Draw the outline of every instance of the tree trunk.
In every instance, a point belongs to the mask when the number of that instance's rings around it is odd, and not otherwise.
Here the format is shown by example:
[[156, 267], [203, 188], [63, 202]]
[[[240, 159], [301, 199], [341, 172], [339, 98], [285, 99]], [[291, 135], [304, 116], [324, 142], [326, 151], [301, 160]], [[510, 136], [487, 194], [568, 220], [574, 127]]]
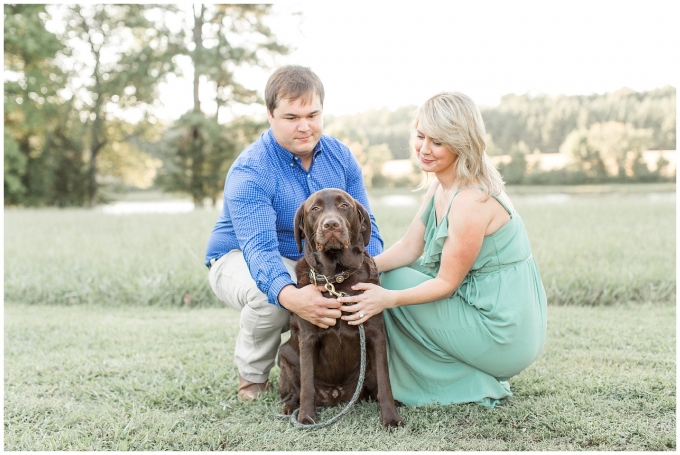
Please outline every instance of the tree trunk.
[[192, 146], [192, 153], [193, 159], [191, 164], [190, 189], [194, 200], [195, 208], [202, 208], [204, 195], [203, 186], [204, 149], [205, 145], [200, 135], [199, 126], [195, 125], [192, 130], [193, 137]]
[[97, 159], [99, 150], [103, 147], [104, 143], [99, 141], [98, 133], [95, 133], [99, 128], [101, 121], [98, 116], [93, 125], [93, 136], [91, 144], [90, 159], [88, 174], [88, 199], [87, 203], [90, 208], [96, 206], [98, 199], [98, 187], [96, 179], [97, 173]]
[[93, 92], [98, 95], [93, 110], [95, 117], [92, 121], [90, 152], [90, 159], [88, 173], [88, 199], [87, 203], [89, 207], [95, 207], [98, 201], [97, 166], [97, 159], [99, 151], [106, 143], [102, 130], [104, 126], [102, 116], [103, 105], [101, 93], [101, 83], [99, 74], [100, 58], [100, 50], [91, 46], [96, 60], [93, 74], [95, 83]]
[[[200, 138], [199, 124], [194, 124], [191, 131], [192, 141], [192, 153], [193, 157], [191, 169], [190, 186], [195, 207], [198, 208], [202, 207], [202, 201], [200, 187], [201, 186], [203, 157], [202, 142]], [[200, 11], [196, 14], [196, 5], [194, 5], [194, 11], [195, 21], [193, 33], [194, 45], [195, 45], [193, 57], [194, 71], [194, 113], [201, 113], [199, 95], [200, 77], [203, 55], [202, 31], [204, 12], [204, 6], [200, 5]]]
[[194, 93], [194, 112], [200, 112], [199, 88], [200, 78], [200, 72], [203, 49], [202, 38], [202, 31], [204, 11], [204, 6], [200, 4], [200, 11], [197, 16], [195, 11], [196, 5], [194, 5], [194, 11], [195, 21], [193, 33], [194, 43], [195, 46], [193, 59], [194, 73], [193, 89]]

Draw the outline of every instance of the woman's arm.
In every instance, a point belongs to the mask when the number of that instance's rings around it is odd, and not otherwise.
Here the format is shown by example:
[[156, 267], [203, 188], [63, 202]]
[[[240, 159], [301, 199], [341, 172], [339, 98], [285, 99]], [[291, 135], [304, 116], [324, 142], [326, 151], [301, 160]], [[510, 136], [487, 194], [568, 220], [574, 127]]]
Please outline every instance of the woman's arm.
[[[486, 230], [492, 216], [486, 205], [481, 202], [478, 191], [463, 191], [454, 200], [448, 217], [449, 227], [448, 237], [444, 244], [440, 269], [436, 277], [412, 288], [401, 290], [388, 290], [372, 284], [360, 283], [352, 288], [365, 291], [361, 294], [337, 299], [344, 304], [355, 302], [355, 305], [346, 305], [340, 308], [343, 311], [356, 313], [342, 317], [353, 325], [362, 323], [372, 316], [386, 309], [406, 305], [427, 303], [449, 297], [458, 288], [479, 254]], [[360, 319], [359, 312], [364, 315]]]
[[374, 258], [377, 267], [379, 272], [383, 272], [391, 270], [411, 264], [423, 253], [424, 243], [425, 226], [420, 218], [425, 208], [435, 192], [439, 182], [435, 180], [430, 186], [424, 197], [419, 209], [407, 231], [401, 239], [395, 243], [388, 249]]
[[412, 263], [422, 254], [424, 246], [423, 236], [425, 231], [425, 227], [420, 219], [417, 216], [412, 222], [406, 234], [400, 240], [396, 242], [388, 249], [374, 258], [378, 271], [383, 272], [395, 269]]

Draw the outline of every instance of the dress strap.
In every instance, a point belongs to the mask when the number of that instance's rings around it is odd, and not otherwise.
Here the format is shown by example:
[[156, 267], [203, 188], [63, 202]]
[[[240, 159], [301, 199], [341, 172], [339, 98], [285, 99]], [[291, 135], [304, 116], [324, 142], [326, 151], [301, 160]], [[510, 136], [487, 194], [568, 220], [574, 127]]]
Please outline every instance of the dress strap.
[[492, 197], [498, 201], [511, 217], [513, 216], [513, 213], [509, 208], [499, 197], [495, 195], [491, 195]]
[[483, 189], [483, 188], [479, 186], [466, 186], [468, 187], [459, 188], [454, 194], [449, 204], [446, 212], [444, 216], [444, 217], [448, 217], [452, 204], [456, 197], [462, 190], [470, 188], [476, 188], [484, 190]]
[[[479, 189], [483, 191], [487, 190], [483, 187], [479, 186], [465, 186], [467, 187], [460, 188], [457, 190], [449, 205], [449, 211], [453, 201], [459, 192], [465, 189], [472, 188]], [[490, 196], [494, 198], [496, 201], [500, 203], [502, 207], [506, 210], [508, 214], [512, 217], [513, 213], [509, 208], [498, 196], [491, 194]], [[447, 216], [448, 214], [448, 209], [447, 211]]]
[[470, 188], [474, 188], [483, 190], [484, 191], [486, 190], [481, 186], [467, 186], [465, 187], [459, 188], [454, 195], [454, 199], [460, 191]]

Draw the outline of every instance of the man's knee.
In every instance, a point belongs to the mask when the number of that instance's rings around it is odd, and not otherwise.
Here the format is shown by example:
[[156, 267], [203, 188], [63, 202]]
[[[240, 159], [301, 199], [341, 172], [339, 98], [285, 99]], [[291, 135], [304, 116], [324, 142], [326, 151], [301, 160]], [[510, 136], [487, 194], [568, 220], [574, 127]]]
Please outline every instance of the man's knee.
[[242, 254], [239, 250], [233, 250], [220, 258], [214, 263], [210, 270], [209, 277], [209, 281], [216, 296], [230, 307], [240, 311], [246, 306], [257, 306], [267, 303], [267, 298], [257, 287], [256, 283], [251, 277]]
[[251, 324], [255, 324], [262, 328], [269, 328], [278, 327], [282, 328], [288, 325], [290, 315], [290, 311], [269, 303], [265, 300], [256, 300], [250, 303], [243, 308], [241, 321], [248, 320]]
[[[252, 278], [242, 253], [240, 250], [232, 250], [217, 260], [210, 269], [209, 281], [214, 292], [218, 298], [229, 306], [237, 310], [241, 311], [248, 306], [253, 313], [272, 321], [283, 321], [287, 324], [289, 316], [288, 311], [276, 305], [269, 303], [267, 296], [261, 292]], [[295, 271], [296, 261], [282, 257], [285, 266], [294, 281], [296, 280]]]

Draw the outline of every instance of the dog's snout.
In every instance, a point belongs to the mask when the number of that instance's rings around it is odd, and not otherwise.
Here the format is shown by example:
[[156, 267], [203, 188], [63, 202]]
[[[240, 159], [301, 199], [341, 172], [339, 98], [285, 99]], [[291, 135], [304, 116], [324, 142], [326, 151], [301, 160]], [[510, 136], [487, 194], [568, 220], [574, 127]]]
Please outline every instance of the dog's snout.
[[336, 219], [332, 218], [328, 218], [330, 219], [325, 220], [322, 225], [324, 230], [336, 230], [341, 227], [340, 226], [340, 222]]

